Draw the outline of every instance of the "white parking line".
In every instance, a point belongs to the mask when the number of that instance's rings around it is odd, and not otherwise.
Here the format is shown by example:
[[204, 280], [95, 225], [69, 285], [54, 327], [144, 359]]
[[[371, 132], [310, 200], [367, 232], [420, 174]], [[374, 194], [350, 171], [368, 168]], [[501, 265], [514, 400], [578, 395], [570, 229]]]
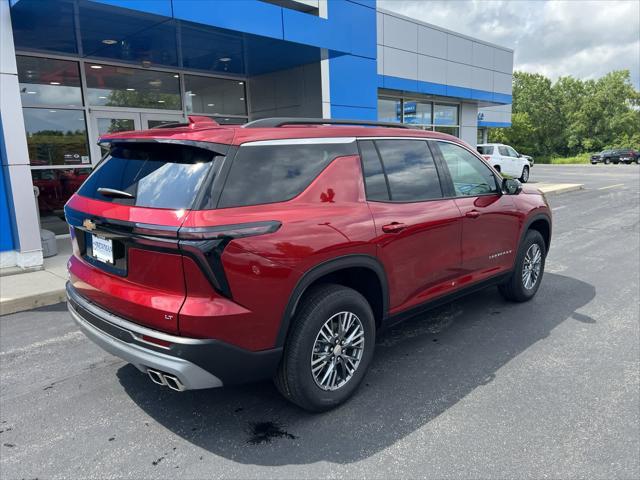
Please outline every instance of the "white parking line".
[[566, 206], [565, 204], [564, 206], [560, 206], [558, 207], [552, 208], [552, 211], [555, 211], [560, 210], [567, 207]]
[[624, 186], [624, 184], [620, 183], [622, 184], [618, 184], [602, 187], [598, 188], [598, 190], [602, 190]]

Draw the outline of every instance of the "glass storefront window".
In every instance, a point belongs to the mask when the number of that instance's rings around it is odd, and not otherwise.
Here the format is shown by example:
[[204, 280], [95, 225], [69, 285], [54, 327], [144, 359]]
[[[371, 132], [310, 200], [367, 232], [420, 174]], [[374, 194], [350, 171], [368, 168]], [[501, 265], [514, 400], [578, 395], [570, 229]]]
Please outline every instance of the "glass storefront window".
[[454, 136], [459, 137], [459, 129], [458, 127], [438, 126], [437, 126], [433, 129], [437, 132], [439, 132], [449, 134]]
[[402, 101], [398, 99], [392, 99], [378, 98], [378, 120], [385, 122], [402, 123], [402, 114], [401, 107]]
[[404, 123], [423, 125], [432, 125], [432, 104], [423, 102], [405, 100], [403, 108], [404, 112]]
[[188, 113], [192, 112], [217, 115], [247, 115], [247, 110], [246, 105], [245, 82], [237, 80], [231, 80], [189, 75], [185, 75], [185, 105]]
[[78, 110], [67, 110], [24, 108], [23, 111], [30, 162], [32, 166], [53, 165], [77, 165], [90, 164], [88, 149], [86, 124], [84, 111]]
[[180, 98], [180, 86], [178, 74], [149, 70], [85, 63], [85, 71], [87, 86], [87, 99], [90, 106], [101, 106], [181, 110], [182, 106]]
[[68, 227], [64, 220], [63, 208], [65, 204], [71, 196], [81, 185], [91, 172], [91, 168], [74, 168], [70, 169], [36, 169], [31, 171], [34, 186], [38, 188], [38, 194], [37, 201], [40, 214], [42, 228], [53, 231], [56, 235], [68, 233]]
[[83, 107], [80, 78], [78, 62], [25, 56], [16, 56], [22, 105], [26, 107], [39, 106]]
[[434, 125], [458, 125], [458, 107], [455, 105], [440, 105], [436, 104], [434, 107]]

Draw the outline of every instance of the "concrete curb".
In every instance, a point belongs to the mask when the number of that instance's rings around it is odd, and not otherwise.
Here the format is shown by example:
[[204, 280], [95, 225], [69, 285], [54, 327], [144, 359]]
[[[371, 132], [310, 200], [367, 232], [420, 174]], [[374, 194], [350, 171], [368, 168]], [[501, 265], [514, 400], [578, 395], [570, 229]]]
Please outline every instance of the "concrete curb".
[[585, 189], [584, 188], [584, 184], [541, 184], [539, 185], [535, 185], [540, 191], [546, 195], [553, 195], [571, 192]]
[[66, 292], [65, 288], [61, 288], [44, 293], [40, 293], [28, 296], [10, 299], [3, 299], [0, 303], [0, 316], [2, 316], [29, 310], [40, 307], [52, 305], [66, 301]]
[[61, 272], [56, 273], [46, 270], [2, 277], [0, 279], [0, 316], [55, 304], [66, 300], [66, 293], [65, 289], [66, 279]]

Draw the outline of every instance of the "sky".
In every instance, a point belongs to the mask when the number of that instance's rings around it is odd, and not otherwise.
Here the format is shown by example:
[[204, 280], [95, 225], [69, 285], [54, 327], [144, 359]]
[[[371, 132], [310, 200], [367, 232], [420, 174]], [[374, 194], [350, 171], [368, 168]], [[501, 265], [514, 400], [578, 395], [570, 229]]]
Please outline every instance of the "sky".
[[561, 76], [569, 75], [582, 79], [598, 78], [612, 70], [629, 69], [634, 87], [640, 91], [640, 0], [532, 0], [509, 0], [503, 1], [479, 0], [378, 0], [379, 7], [515, 50], [514, 69], [546, 75], [554, 80]]

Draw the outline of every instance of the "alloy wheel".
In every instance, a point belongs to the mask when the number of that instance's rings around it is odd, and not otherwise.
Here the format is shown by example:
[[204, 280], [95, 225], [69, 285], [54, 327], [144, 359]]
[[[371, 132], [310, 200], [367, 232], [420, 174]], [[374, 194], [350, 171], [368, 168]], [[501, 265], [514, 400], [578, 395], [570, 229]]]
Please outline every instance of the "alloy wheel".
[[355, 313], [344, 311], [332, 316], [324, 323], [315, 339], [311, 356], [311, 367], [312, 375], [317, 386], [324, 390], [331, 391], [336, 390], [344, 385], [353, 377], [359, 366], [363, 355], [365, 338], [364, 333], [364, 328], [360, 319]]
[[525, 289], [529, 290], [533, 289], [537, 282], [540, 275], [542, 264], [542, 252], [538, 244], [534, 242], [528, 249], [524, 258], [524, 264], [522, 272], [522, 280]]

